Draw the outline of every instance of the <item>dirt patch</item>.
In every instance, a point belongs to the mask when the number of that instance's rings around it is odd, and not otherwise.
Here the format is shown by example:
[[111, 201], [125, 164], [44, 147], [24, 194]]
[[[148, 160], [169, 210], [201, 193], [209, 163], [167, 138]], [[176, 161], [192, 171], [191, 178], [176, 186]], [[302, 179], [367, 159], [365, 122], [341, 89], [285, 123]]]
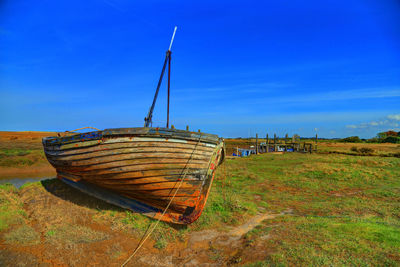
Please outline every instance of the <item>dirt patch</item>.
[[337, 197], [344, 197], [357, 195], [363, 192], [363, 190], [355, 189], [351, 189], [353, 190], [349, 190], [343, 191], [345, 190], [338, 191], [334, 191], [330, 192], [331, 195]]
[[229, 233], [228, 235], [232, 236], [239, 237], [244, 235], [253, 229], [263, 221], [269, 219], [273, 219], [279, 216], [280, 216], [293, 212], [290, 210], [286, 210], [286, 211], [279, 214], [270, 214], [268, 213], [264, 214], [260, 214], [252, 218], [246, 223], [238, 227], [233, 228]]
[[45, 267], [46, 266], [50, 266], [49, 264], [43, 263], [39, 264], [39, 263], [36, 257], [30, 254], [26, 253], [19, 252], [15, 252], [8, 250], [0, 250], [0, 266], [41, 266]]

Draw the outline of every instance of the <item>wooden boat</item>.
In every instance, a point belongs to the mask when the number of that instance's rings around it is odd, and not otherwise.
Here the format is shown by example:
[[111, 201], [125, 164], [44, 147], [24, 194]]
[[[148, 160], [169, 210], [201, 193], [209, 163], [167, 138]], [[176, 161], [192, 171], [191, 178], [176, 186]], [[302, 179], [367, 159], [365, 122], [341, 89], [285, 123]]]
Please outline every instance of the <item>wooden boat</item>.
[[[162, 220], [175, 223], [187, 224], [193, 222], [200, 216], [207, 199], [213, 179], [215, 168], [224, 160], [224, 153], [223, 140], [215, 135], [164, 128], [143, 128], [132, 128], [110, 129], [62, 137], [47, 137], [43, 139], [44, 151], [49, 162], [56, 168], [58, 178], [79, 189], [111, 203], [140, 212], [152, 217], [159, 218], [174, 194], [178, 190]], [[182, 179], [184, 179], [179, 189], [177, 188]]]
[[[170, 68], [172, 38], [151, 108], [145, 120], [145, 127], [109, 129], [63, 136], [45, 137], [42, 142], [47, 159], [55, 168], [57, 172], [57, 177], [66, 183], [86, 193], [119, 206], [133, 210], [154, 218], [173, 223], [184, 224], [191, 223], [198, 219], [205, 205], [212, 183], [215, 169], [224, 159], [224, 146], [223, 139], [215, 135], [174, 129], [168, 127], [169, 119], [169, 103], [167, 124], [167, 128], [158, 128], [150, 127], [154, 107], [167, 62]], [[168, 93], [170, 83], [168, 78]]]

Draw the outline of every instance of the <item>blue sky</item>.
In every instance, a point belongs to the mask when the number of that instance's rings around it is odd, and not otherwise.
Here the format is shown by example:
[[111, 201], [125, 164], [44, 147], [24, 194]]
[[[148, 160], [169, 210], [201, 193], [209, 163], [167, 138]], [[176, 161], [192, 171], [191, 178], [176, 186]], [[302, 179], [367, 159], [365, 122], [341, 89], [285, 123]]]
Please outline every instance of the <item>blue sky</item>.
[[[400, 2], [395, 0], [305, 1], [166, 1], [123, 1], [115, 0], [93, 1], [49, 1], [16, 0], [0, 2], [0, 130], [31, 130], [64, 131], [86, 126], [93, 126], [101, 129], [119, 127], [141, 127], [152, 100], [165, 54], [175, 25], [178, 29], [173, 47], [171, 87], [171, 122], [178, 128], [183, 128], [188, 124], [190, 128], [229, 137], [262, 135], [276, 133], [280, 135], [297, 133], [304, 136], [341, 137], [353, 135], [370, 138], [380, 131], [400, 128]], [[164, 126], [166, 121], [166, 87], [164, 82], [153, 117], [154, 126]]]

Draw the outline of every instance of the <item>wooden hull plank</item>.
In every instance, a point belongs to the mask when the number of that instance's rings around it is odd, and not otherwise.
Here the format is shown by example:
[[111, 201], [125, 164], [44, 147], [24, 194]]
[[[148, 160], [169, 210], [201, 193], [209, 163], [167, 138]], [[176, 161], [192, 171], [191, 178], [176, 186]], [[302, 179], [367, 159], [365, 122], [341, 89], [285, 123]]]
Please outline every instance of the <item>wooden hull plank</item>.
[[[187, 224], [196, 220], [202, 212], [210, 191], [215, 169], [224, 160], [224, 149], [223, 140], [214, 135], [162, 128], [120, 128], [62, 137], [49, 137], [43, 139], [44, 151], [49, 161], [56, 169], [59, 178], [74, 187], [89, 194], [119, 206], [143, 213], [148, 216], [179, 224]], [[164, 217], [161, 218], [161, 212], [170, 202], [170, 206]], [[186, 179], [181, 183], [182, 178]]]

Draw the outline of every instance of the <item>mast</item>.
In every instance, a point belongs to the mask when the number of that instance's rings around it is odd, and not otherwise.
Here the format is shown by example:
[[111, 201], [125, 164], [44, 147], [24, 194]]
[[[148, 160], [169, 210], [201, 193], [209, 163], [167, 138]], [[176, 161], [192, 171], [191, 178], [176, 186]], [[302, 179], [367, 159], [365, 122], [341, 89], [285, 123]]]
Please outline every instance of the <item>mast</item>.
[[156, 102], [158, 95], [159, 90], [161, 85], [167, 63], [168, 61], [168, 94], [167, 115], [167, 129], [169, 126], [169, 111], [170, 91], [170, 84], [171, 56], [171, 49], [177, 28], [176, 26], [175, 26], [173, 34], [171, 40], [169, 48], [166, 53], [165, 59], [157, 86], [156, 90], [151, 107], [150, 108], [147, 117], [146, 116], [144, 120], [145, 120], [144, 127], [149, 127], [152, 123], [152, 118], [153, 112]]

